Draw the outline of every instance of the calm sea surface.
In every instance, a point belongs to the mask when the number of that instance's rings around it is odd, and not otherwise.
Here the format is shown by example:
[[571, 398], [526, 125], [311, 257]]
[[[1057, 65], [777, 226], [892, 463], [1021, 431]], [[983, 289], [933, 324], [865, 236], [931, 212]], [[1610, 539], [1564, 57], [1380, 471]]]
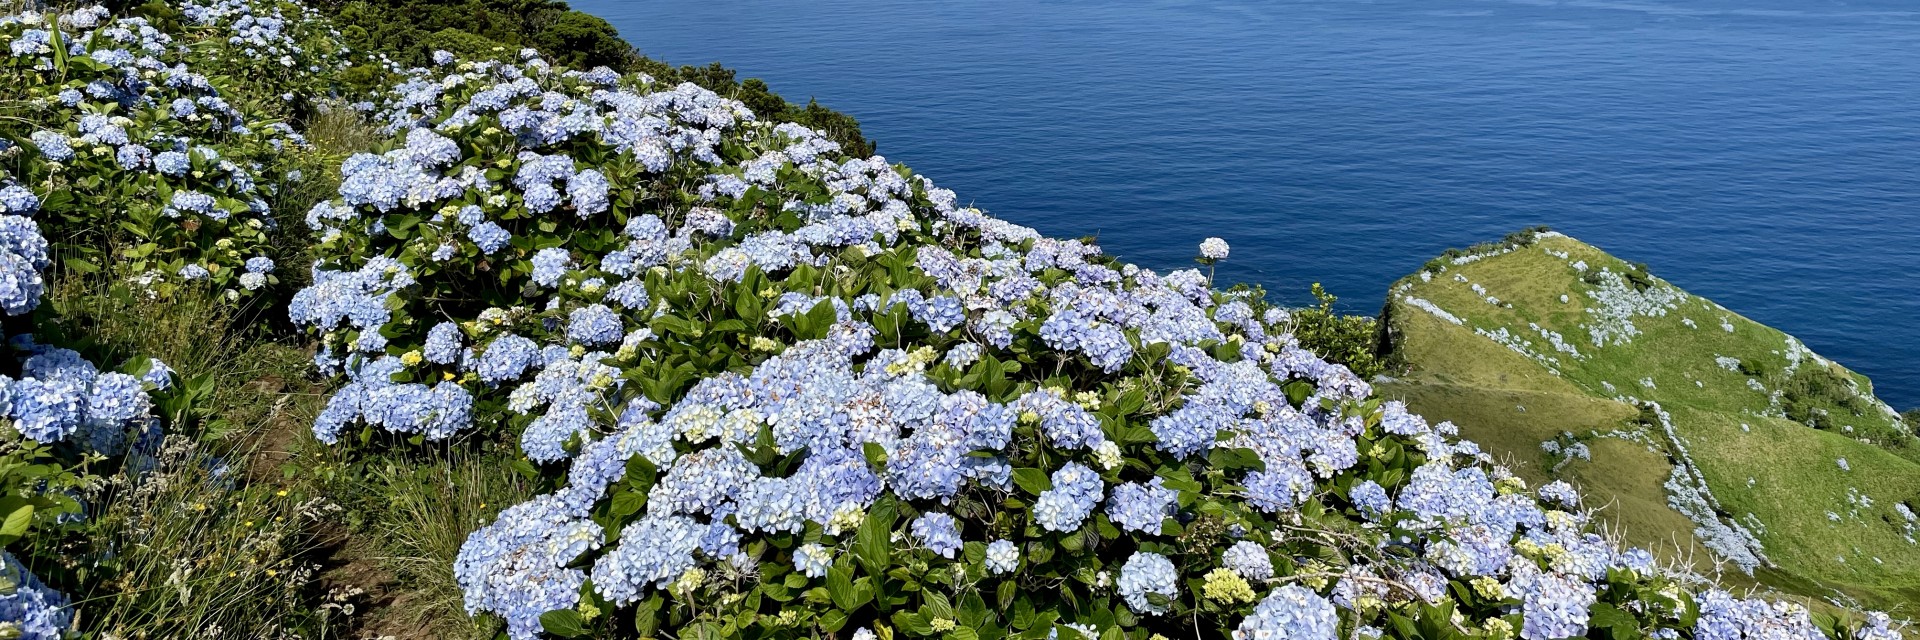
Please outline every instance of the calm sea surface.
[[1058, 236], [1097, 234], [1106, 251], [1157, 269], [1187, 266], [1201, 238], [1218, 234], [1233, 245], [1222, 279], [1262, 283], [1288, 302], [1303, 302], [1311, 282], [1324, 282], [1350, 312], [1376, 312], [1388, 284], [1446, 248], [1487, 240], [1528, 225], [1546, 224], [1651, 268], [1682, 287], [1800, 337], [1815, 349], [1873, 377], [1882, 396], [1902, 409], [1920, 404], [1920, 6], [1910, 0], [1568, 0], [1193, 0], [573, 0], [574, 7], [604, 17], [647, 54], [681, 64], [720, 61], [796, 100], [812, 98], [857, 117], [884, 156], [911, 166], [1000, 217]]

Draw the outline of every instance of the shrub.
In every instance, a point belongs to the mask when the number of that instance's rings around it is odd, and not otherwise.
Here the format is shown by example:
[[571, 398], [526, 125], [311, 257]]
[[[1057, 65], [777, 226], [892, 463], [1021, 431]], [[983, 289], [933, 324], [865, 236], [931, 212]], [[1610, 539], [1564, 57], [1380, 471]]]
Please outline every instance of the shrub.
[[1312, 285], [1312, 294], [1317, 302], [1316, 306], [1298, 310], [1291, 314], [1291, 331], [1303, 348], [1331, 362], [1345, 366], [1363, 379], [1370, 379], [1385, 372], [1386, 368], [1379, 342], [1379, 326], [1375, 319], [1362, 316], [1343, 315], [1333, 310], [1338, 298], [1326, 291], [1318, 282]]

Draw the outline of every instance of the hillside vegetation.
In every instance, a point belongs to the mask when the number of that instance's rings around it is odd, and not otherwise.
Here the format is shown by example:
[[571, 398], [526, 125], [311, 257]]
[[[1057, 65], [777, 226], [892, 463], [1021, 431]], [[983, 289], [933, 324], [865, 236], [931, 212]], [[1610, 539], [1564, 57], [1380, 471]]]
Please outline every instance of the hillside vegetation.
[[1583, 243], [1552, 232], [1524, 232], [1502, 242], [1445, 256], [1394, 285], [1383, 318], [1387, 351], [1409, 373], [1380, 388], [1429, 418], [1451, 420], [1470, 438], [1511, 459], [1520, 474], [1537, 482], [1565, 478], [1611, 506], [1603, 511], [1630, 540], [1702, 567], [1718, 564], [1790, 592], [1895, 607], [1920, 601], [1920, 548], [1913, 508], [1920, 504], [1920, 446], [1899, 414], [1873, 396], [1869, 380], [1810, 351], [1794, 338], [1741, 316]]
[[[960, 195], [879, 156], [822, 110], [776, 104], [751, 83], [697, 83], [698, 68], [649, 71], [597, 23], [549, 2], [353, 3], [319, 11], [284, 0], [160, 1], [11, 12], [0, 21], [0, 309], [8, 352], [0, 368], [0, 638], [284, 638], [1053, 639], [1738, 640], [1744, 638], [1896, 640], [1905, 624], [1891, 615], [1758, 593], [1613, 539], [1570, 483], [1530, 481], [1454, 431], [1374, 392], [1366, 320], [1270, 305], [1258, 288], [1215, 286], [1211, 267], [1231, 255], [1220, 237], [1197, 246], [1197, 267], [1157, 272], [961, 205]], [[1788, 350], [1777, 410], [1877, 444], [1844, 452], [1863, 476], [1887, 468], [1904, 446], [1828, 382], [1796, 380], [1815, 362]], [[1848, 517], [1888, 507], [1880, 492]], [[1700, 455], [1698, 478], [1726, 472]]]

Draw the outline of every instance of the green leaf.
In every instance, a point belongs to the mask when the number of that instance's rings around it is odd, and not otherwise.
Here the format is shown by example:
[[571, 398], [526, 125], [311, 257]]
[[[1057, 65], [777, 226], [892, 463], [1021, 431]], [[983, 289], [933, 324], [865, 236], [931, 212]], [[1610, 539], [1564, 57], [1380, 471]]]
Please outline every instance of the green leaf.
[[92, 274], [100, 271], [100, 267], [86, 260], [76, 257], [69, 257], [62, 260], [66, 268], [77, 273], [86, 274]]
[[876, 581], [881, 580], [889, 567], [892, 546], [891, 539], [892, 531], [897, 515], [891, 501], [883, 500], [875, 503], [866, 519], [859, 528], [853, 546], [855, 556], [867, 574], [874, 577]]
[[968, 627], [981, 626], [987, 619], [988, 611], [986, 602], [977, 591], [969, 591], [961, 596], [959, 604], [958, 617], [961, 624]]
[[1285, 386], [1284, 389], [1291, 403], [1297, 407], [1303, 403], [1315, 390], [1314, 385], [1305, 381], [1295, 381]]
[[638, 636], [643, 637], [653, 636], [659, 626], [659, 618], [658, 614], [664, 603], [663, 597], [656, 593], [636, 605], [634, 613], [634, 625]]
[[951, 603], [945, 595], [937, 592], [928, 592], [925, 596], [925, 601], [922, 608], [922, 614], [934, 618], [942, 618], [953, 619], [955, 615]]
[[1609, 629], [1612, 640], [1634, 640], [1640, 637], [1638, 620], [1632, 615], [1608, 603], [1603, 602], [1594, 604], [1590, 610], [1590, 627]]
[[26, 535], [31, 526], [33, 514], [36, 508], [31, 504], [22, 504], [9, 511], [0, 525], [0, 541], [10, 542]]
[[934, 633], [928, 620], [923, 616], [917, 613], [897, 612], [893, 617], [895, 626], [905, 630], [914, 635], [923, 637], [930, 636]]
[[856, 596], [852, 580], [852, 569], [843, 562], [829, 569], [827, 576], [827, 589], [835, 606], [844, 611], [850, 611], [856, 608], [855, 600]]
[[[1012, 614], [1010, 618], [1013, 628], [1024, 630], [1032, 627], [1036, 619], [1036, 612], [1034, 607], [1027, 598], [1016, 598], [1012, 606]], [[1009, 597], [1007, 593], [1014, 590], [1003, 587], [1001, 589], [1003, 602]], [[1009, 580], [1003, 585], [1014, 585], [1013, 581]]]
[[1223, 448], [1215, 447], [1209, 455], [1209, 461], [1213, 467], [1225, 471], [1244, 470], [1264, 470], [1265, 464], [1253, 450], [1244, 448]]
[[647, 502], [647, 498], [645, 494], [629, 491], [622, 491], [615, 494], [612, 501], [612, 511], [617, 516], [624, 517], [639, 512]]
[[1051, 481], [1043, 470], [1035, 468], [1018, 468], [1013, 471], [1013, 477], [1015, 484], [1028, 493], [1036, 496], [1052, 488]]
[[581, 637], [586, 634], [585, 624], [579, 613], [571, 609], [563, 609], [544, 613], [540, 617], [541, 626], [546, 632], [560, 637], [569, 638]]

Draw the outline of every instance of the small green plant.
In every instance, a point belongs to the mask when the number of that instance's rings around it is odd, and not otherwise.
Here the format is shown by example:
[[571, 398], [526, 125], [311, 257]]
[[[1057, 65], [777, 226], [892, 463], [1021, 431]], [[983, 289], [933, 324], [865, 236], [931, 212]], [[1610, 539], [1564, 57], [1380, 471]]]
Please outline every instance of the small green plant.
[[1322, 355], [1326, 360], [1346, 366], [1362, 379], [1370, 379], [1385, 372], [1386, 366], [1379, 349], [1378, 323], [1375, 319], [1363, 316], [1343, 315], [1335, 310], [1336, 296], [1326, 291], [1320, 283], [1313, 283], [1311, 291], [1317, 305], [1293, 312], [1291, 326], [1294, 334], [1304, 348]]

